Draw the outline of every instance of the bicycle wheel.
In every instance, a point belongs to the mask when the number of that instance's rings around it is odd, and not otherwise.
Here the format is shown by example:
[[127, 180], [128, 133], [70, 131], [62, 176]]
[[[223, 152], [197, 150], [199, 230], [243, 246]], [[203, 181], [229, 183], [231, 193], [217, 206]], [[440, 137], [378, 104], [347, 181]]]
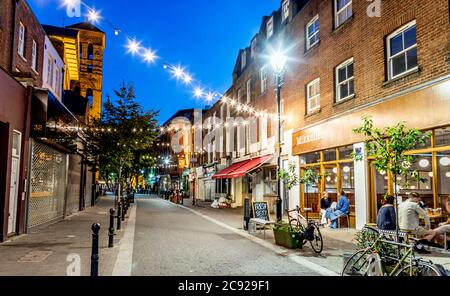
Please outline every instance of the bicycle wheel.
[[317, 225], [313, 224], [310, 224], [309, 229], [311, 229], [312, 230], [310, 243], [313, 250], [318, 254], [319, 254], [322, 252], [323, 248], [323, 241], [322, 236], [320, 230]]
[[438, 268], [433, 265], [434, 264], [423, 262], [419, 262], [417, 263], [412, 265], [412, 268], [409, 264], [402, 267], [395, 275], [396, 276], [442, 276], [442, 275]]
[[368, 256], [366, 248], [357, 252], [351, 256], [344, 266], [343, 270], [342, 271], [341, 276], [365, 276], [368, 268], [369, 263], [367, 259]]

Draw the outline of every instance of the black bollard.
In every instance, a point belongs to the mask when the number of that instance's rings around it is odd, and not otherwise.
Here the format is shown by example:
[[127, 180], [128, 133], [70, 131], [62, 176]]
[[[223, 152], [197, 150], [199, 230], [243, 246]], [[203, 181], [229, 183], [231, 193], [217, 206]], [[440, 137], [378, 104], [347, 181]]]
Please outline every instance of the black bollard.
[[126, 205], [123, 199], [122, 203], [122, 207], [121, 218], [123, 222], [125, 219], [126, 209]]
[[117, 217], [117, 230], [121, 230], [121, 202], [119, 202], [118, 205], [118, 209], [116, 219]]
[[115, 211], [112, 207], [110, 210], [110, 217], [109, 234], [108, 232], [109, 238], [108, 247], [111, 248], [115, 247], [114, 246], [114, 227]]
[[96, 223], [92, 225], [92, 232], [93, 230], [92, 239], [92, 246], [91, 265], [91, 277], [97, 277], [98, 275], [99, 254], [99, 238], [100, 224]]

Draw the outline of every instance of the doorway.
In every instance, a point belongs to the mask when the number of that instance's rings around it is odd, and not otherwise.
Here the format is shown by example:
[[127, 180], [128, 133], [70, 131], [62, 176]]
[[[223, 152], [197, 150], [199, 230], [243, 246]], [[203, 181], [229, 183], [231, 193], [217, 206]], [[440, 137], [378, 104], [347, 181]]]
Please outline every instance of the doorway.
[[12, 160], [11, 166], [10, 185], [9, 207], [8, 222], [8, 234], [12, 234], [16, 232], [17, 212], [18, 201], [19, 195], [19, 181], [20, 165], [21, 143], [21, 133], [17, 131], [13, 131]]

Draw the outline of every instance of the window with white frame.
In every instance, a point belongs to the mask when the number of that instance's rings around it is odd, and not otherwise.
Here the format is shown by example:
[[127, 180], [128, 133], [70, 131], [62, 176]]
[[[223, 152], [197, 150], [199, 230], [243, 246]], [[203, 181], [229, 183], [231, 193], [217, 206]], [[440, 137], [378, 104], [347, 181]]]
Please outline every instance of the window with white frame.
[[24, 25], [20, 22], [19, 25], [19, 34], [18, 47], [18, 51], [19, 55], [23, 57], [24, 59], [25, 49], [25, 34], [26, 30]]
[[273, 34], [273, 17], [271, 17], [268, 21], [266, 25], [267, 39], [269, 39]]
[[252, 40], [251, 45], [251, 57], [254, 58], [256, 53], [256, 41], [257, 43], [256, 37]]
[[240, 103], [242, 103], [242, 89], [239, 89], [238, 91], [237, 98], [238, 96], [237, 101]]
[[346, 21], [353, 15], [352, 4], [352, 0], [335, 0], [334, 6], [335, 8], [335, 25], [336, 29], [338, 27]]
[[47, 84], [51, 86], [53, 85], [53, 58], [50, 56], [48, 56], [47, 73]]
[[265, 93], [267, 90], [267, 83], [268, 79], [267, 66], [265, 66], [261, 68], [261, 93]]
[[388, 36], [388, 44], [387, 48], [388, 54], [388, 67], [389, 79], [393, 79], [397, 77], [417, 69], [418, 67], [417, 47], [416, 32], [416, 21], [413, 21]]
[[308, 50], [319, 42], [320, 39], [319, 34], [319, 16], [317, 15], [308, 23], [307, 28], [307, 50]]
[[247, 54], [245, 50], [244, 50], [241, 57], [241, 69], [244, 69], [246, 67], [247, 59]]
[[249, 79], [246, 84], [246, 100], [248, 105], [251, 101], [251, 91], [252, 93], [251, 84], [251, 79]]
[[282, 4], [282, 21], [286, 21], [284, 20], [288, 19], [290, 11], [290, 0], [284, 0]]
[[57, 95], [60, 96], [59, 90], [60, 80], [60, 72], [59, 68], [56, 68], [55, 75], [55, 84], [54, 88]]
[[32, 64], [31, 66], [34, 71], [37, 71], [37, 44], [35, 40], [33, 40], [32, 45]]
[[307, 112], [308, 114], [319, 109], [320, 109], [320, 78], [319, 78], [307, 84]]
[[350, 98], [354, 96], [354, 66], [353, 57], [340, 65], [336, 69], [336, 103]]

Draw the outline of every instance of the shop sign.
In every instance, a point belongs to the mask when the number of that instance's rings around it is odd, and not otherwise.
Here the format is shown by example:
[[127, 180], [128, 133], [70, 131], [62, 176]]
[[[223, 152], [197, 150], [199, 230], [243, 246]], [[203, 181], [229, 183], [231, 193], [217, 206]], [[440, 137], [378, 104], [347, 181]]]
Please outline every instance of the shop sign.
[[302, 145], [313, 142], [318, 141], [322, 139], [320, 134], [317, 132], [313, 132], [315, 133], [311, 133], [297, 136], [296, 141], [297, 145]]

